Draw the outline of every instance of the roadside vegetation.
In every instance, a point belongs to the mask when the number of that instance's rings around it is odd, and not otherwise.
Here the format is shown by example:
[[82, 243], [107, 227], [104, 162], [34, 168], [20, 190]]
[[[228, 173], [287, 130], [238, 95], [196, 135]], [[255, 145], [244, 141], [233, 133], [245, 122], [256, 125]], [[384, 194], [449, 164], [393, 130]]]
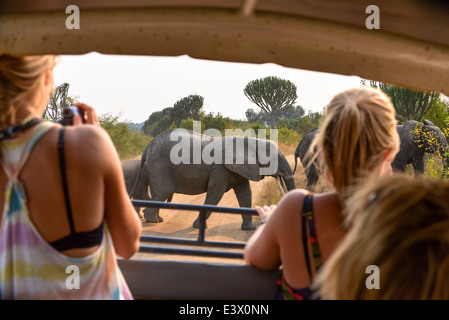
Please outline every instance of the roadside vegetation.
[[[176, 128], [193, 129], [194, 121], [201, 121], [201, 132], [212, 128], [218, 130], [223, 137], [226, 133], [226, 129], [241, 129], [243, 132], [250, 129], [257, 133], [261, 128], [266, 134], [266, 138], [270, 140], [269, 129], [274, 128], [278, 130], [278, 146], [285, 156], [293, 155], [298, 144], [304, 135], [321, 124], [325, 105], [320, 112], [315, 112], [295, 103], [298, 96], [297, 87], [290, 81], [276, 77], [267, 77], [249, 82], [243, 91], [248, 100], [255, 108], [247, 108], [245, 112], [246, 119], [232, 119], [221, 114], [206, 113], [203, 109], [204, 97], [195, 94], [181, 98], [172, 106], [167, 106], [158, 110], [149, 111], [148, 118], [137, 124], [121, 119], [121, 115], [105, 114], [99, 114], [100, 124], [109, 134], [122, 160], [141, 158], [147, 144], [156, 136], [165, 131]], [[383, 91], [391, 98], [396, 110], [398, 123], [413, 119], [418, 121], [429, 120], [439, 127], [445, 134], [447, 139], [449, 135], [449, 103], [447, 97], [435, 92], [427, 93], [410, 90], [378, 82], [370, 81], [369, 85]], [[48, 120], [57, 120], [61, 118], [63, 108], [80, 99], [69, 94], [69, 84], [65, 83], [56, 88], [51, 96], [44, 117]], [[448, 176], [447, 171], [436, 156], [427, 156], [425, 162], [425, 176], [431, 178], [444, 178]], [[256, 202], [262, 204], [275, 203], [280, 199], [281, 194], [274, 178], [272, 183], [270, 182], [265, 190], [266, 195]], [[297, 187], [303, 188], [306, 184], [305, 175], [299, 160], [295, 177]], [[330, 186], [321, 177], [314, 191], [319, 192], [327, 190]], [[413, 169], [408, 167], [407, 172], [413, 175]], [[368, 85], [367, 81], [363, 80], [361, 85]]]

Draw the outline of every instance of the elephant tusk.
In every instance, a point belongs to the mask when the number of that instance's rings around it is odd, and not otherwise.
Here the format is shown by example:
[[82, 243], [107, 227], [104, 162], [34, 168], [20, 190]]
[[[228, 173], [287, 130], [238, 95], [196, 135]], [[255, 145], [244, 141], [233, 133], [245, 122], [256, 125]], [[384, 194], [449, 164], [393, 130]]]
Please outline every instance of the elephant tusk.
[[282, 185], [285, 193], [289, 192], [288, 191], [288, 190], [284, 177], [282, 180], [281, 178]]
[[285, 192], [281, 184], [280, 177], [278, 177], [280, 176], [276, 177], [279, 187], [281, 191], [282, 195], [285, 195]]

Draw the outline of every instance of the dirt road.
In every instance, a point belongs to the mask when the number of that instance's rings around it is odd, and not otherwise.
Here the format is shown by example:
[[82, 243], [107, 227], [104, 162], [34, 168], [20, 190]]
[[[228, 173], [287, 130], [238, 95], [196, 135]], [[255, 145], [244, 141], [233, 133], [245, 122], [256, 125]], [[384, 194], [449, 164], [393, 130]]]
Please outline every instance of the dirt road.
[[[160, 216], [165, 220], [160, 223], [149, 223], [142, 219], [143, 235], [194, 240], [198, 238], [198, 230], [191, 226], [198, 215], [197, 211], [184, 211], [161, 209]], [[246, 242], [255, 231], [241, 230], [242, 216], [237, 214], [212, 213], [207, 222], [206, 241], [236, 242]], [[178, 260], [192, 260], [199, 261], [203, 260], [224, 261], [235, 263], [244, 263], [241, 260], [217, 258], [208, 258], [184, 256], [178, 256], [144, 253], [139, 253], [134, 257], [139, 258], [158, 258]], [[194, 204], [203, 204], [205, 199], [206, 193], [194, 196], [179, 194], [175, 194], [172, 200], [173, 203]], [[271, 177], [266, 177], [259, 182], [250, 181], [252, 192], [252, 202], [254, 203], [268, 182], [275, 180]], [[231, 190], [225, 193], [218, 206], [229, 207], [238, 207], [239, 205], [233, 190]], [[254, 216], [253, 221], [257, 226], [259, 222], [258, 216]], [[290, 163], [294, 161], [293, 155], [286, 157]], [[236, 251], [241, 252], [241, 250]]]

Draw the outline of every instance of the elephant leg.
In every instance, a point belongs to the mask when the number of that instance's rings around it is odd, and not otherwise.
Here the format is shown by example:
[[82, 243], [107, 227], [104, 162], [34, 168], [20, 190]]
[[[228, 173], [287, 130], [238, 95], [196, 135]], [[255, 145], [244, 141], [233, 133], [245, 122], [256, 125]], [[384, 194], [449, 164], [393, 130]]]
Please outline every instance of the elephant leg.
[[[156, 223], [163, 222], [163, 218], [160, 216], [159, 212], [159, 208], [152, 208], [148, 207], [143, 210], [145, 220], [150, 223]], [[166, 195], [152, 194], [152, 199], [155, 201], [159, 201], [164, 202], [167, 200], [170, 202], [173, 196], [173, 194]]]
[[[146, 189], [140, 190], [139, 188], [139, 192], [135, 192], [133, 199], [138, 200], [150, 201], [151, 199], [149, 196], [148, 191], [148, 187], [144, 188]], [[140, 213], [142, 207], [134, 205], [134, 210], [135, 208], [137, 215], [140, 217], [138, 218], [142, 218], [142, 215], [141, 217]], [[144, 208], [144, 210], [146, 209], [148, 208]]]
[[312, 189], [316, 184], [318, 180], [318, 177], [316, 172], [314, 170], [313, 172], [311, 171], [307, 177], [307, 181], [306, 188], [308, 189]]
[[[225, 183], [214, 182], [214, 179], [210, 179], [208, 186], [208, 189], [206, 194], [206, 198], [204, 204], [207, 205], [216, 205], [219, 203], [227, 189], [227, 184]], [[200, 224], [200, 214], [194, 222], [193, 225], [194, 228], [199, 228]], [[206, 212], [206, 220], [208, 219], [211, 214], [210, 210], [209, 212]], [[206, 227], [207, 229], [207, 225], [206, 223]]]
[[[163, 219], [160, 215], [160, 211], [157, 212], [157, 217], [160, 222], [163, 222]], [[167, 198], [166, 201], [167, 202], [171, 202], [173, 197], [173, 194]]]
[[319, 176], [317, 166], [319, 164], [313, 163], [310, 167], [308, 172], [307, 173], [307, 183], [306, 188], [310, 189], [314, 187], [316, 184], [319, 178]]
[[[242, 207], [251, 208], [252, 204], [252, 193], [249, 181], [245, 181], [245, 182], [234, 187], [234, 191], [236, 195], [240, 207]], [[252, 215], [248, 214], [242, 214], [242, 219], [243, 221], [241, 227], [242, 230], [253, 230], [257, 227], [253, 224], [252, 219]]]
[[416, 178], [424, 173], [424, 159], [422, 158], [417, 160], [415, 159], [413, 162], [413, 166]]

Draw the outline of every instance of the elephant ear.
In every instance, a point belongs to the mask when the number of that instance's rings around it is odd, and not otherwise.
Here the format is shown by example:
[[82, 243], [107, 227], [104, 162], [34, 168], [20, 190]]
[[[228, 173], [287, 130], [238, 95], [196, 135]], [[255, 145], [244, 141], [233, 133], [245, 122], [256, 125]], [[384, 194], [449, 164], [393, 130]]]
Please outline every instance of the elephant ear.
[[222, 147], [223, 157], [223, 165], [229, 170], [238, 174], [248, 180], [255, 181], [261, 181], [260, 168], [257, 159], [257, 139], [248, 137], [223, 137], [224, 142]]

